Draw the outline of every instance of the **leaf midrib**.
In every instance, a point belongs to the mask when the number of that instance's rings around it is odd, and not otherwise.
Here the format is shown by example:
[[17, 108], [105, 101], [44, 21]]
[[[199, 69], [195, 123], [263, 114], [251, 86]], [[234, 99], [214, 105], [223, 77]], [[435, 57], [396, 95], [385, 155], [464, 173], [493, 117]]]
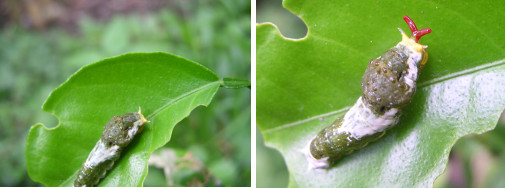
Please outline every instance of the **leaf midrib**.
[[[423, 82], [418, 84], [418, 88], [423, 88], [440, 83], [445, 81], [454, 79], [466, 75], [470, 75], [470, 74], [500, 66], [505, 64], [505, 59], [501, 59], [496, 61], [488, 63], [461, 71], [449, 74]], [[323, 118], [344, 112], [348, 110], [352, 106], [346, 106], [337, 110], [327, 113], [314, 116], [304, 119], [280, 125], [273, 128], [263, 130], [263, 134], [270, 133], [282, 130], [291, 127], [299, 125], [315, 119]]]
[[[186, 97], [198, 92], [198, 91], [202, 91], [215, 85], [219, 85], [219, 80], [217, 81], [211, 82], [196, 88], [190, 91], [183, 93], [166, 104], [162, 106], [156, 110], [148, 116], [147, 115], [147, 119], [151, 119], [155, 117], [158, 114], [172, 105], [180, 101]], [[60, 184], [57, 186], [63, 186], [71, 183], [76, 177], [79, 170], [78, 168], [72, 175], [67, 178]]]
[[166, 109], [173, 104], [190, 95], [199, 91], [202, 91], [214, 85], [220, 85], [220, 81], [218, 79], [217, 81], [211, 82], [209, 83], [196, 88], [190, 91], [183, 93], [169, 102], [157, 109], [152, 113], [145, 118], [147, 119], [151, 119], [161, 112]]

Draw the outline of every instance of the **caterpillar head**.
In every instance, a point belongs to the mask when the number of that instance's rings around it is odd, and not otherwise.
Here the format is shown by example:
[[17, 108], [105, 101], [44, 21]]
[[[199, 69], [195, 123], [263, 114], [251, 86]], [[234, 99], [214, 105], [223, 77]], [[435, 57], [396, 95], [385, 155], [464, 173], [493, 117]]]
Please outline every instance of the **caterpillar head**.
[[146, 120], [139, 108], [139, 112], [135, 113], [129, 113], [119, 116], [113, 116], [110, 121], [106, 124], [101, 138], [109, 147], [113, 145], [124, 146], [128, 145], [132, 141], [134, 136], [141, 132], [143, 128], [145, 123], [150, 121]]
[[429, 28], [418, 30], [417, 27], [413, 21], [406, 15], [403, 18], [408, 25], [412, 33], [411, 37], [409, 37], [400, 29], [399, 29], [402, 35], [402, 39], [401, 44], [405, 46], [409, 49], [415, 53], [416, 52], [421, 54], [421, 59], [415, 63], [419, 69], [422, 69], [426, 63], [428, 59], [428, 51], [427, 53], [426, 49], [428, 46], [420, 44], [419, 41], [421, 37], [427, 34], [431, 33], [431, 29]]

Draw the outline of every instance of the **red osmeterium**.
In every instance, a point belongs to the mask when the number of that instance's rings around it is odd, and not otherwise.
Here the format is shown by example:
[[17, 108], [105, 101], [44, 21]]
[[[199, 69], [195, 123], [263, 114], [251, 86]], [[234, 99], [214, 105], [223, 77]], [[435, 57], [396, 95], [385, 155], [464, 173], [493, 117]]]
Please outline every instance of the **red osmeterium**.
[[431, 29], [430, 28], [426, 28], [421, 30], [418, 30], [417, 27], [413, 21], [406, 15], [403, 18], [409, 26], [410, 29], [412, 33], [412, 36], [416, 38], [416, 40], [414, 41], [418, 42], [422, 36], [427, 35], [425, 34], [431, 33]]

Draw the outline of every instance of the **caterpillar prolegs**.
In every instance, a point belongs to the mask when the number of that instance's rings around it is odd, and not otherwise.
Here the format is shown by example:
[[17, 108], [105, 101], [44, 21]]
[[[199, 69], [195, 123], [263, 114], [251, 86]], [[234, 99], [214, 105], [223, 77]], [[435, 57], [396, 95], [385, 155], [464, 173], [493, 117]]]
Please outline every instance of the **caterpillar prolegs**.
[[105, 126], [101, 137], [80, 169], [74, 184], [75, 187], [86, 186], [88, 187], [97, 185], [102, 178], [104, 178], [108, 170], [112, 168], [114, 164], [119, 158], [122, 150], [132, 141], [134, 137], [142, 131], [145, 123], [148, 122], [141, 113], [140, 108], [138, 113], [129, 113], [119, 116], [113, 116]]
[[401, 29], [402, 41], [392, 48], [388, 50], [378, 58], [370, 61], [361, 82], [363, 91], [361, 96], [345, 115], [337, 119], [330, 125], [319, 132], [315, 138], [311, 140], [304, 152], [311, 168], [327, 168], [343, 156], [351, 153], [366, 146], [369, 142], [377, 140], [384, 135], [386, 130], [396, 125], [399, 119], [401, 110], [411, 101], [416, 89], [416, 82], [420, 71], [428, 60], [428, 54], [426, 50], [427, 46], [419, 44], [419, 41], [422, 36], [431, 32], [430, 28], [418, 30], [415, 24], [408, 16], [403, 16], [412, 32], [412, 36], [408, 37]]

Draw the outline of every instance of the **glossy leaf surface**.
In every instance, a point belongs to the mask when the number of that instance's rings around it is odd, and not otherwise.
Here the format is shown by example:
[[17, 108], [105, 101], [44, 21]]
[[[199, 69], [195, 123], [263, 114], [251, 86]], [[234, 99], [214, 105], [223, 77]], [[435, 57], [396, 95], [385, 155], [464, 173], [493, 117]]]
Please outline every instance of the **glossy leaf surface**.
[[[305, 38], [296, 40], [283, 38], [272, 24], [258, 24], [257, 32], [257, 124], [264, 136], [266, 144], [279, 150], [285, 159], [290, 175], [290, 187], [380, 187], [400, 186], [429, 187], [444, 170], [447, 163], [449, 153], [456, 140], [466, 135], [485, 132], [494, 128], [501, 112], [505, 107], [505, 36], [497, 34], [505, 25], [505, 21], [498, 18], [505, 14], [505, 3], [481, 1], [469, 2], [436, 1], [414, 1], [410, 2], [390, 1], [360, 1], [286, 0], [283, 5], [307, 23], [308, 33]], [[381, 139], [365, 148], [345, 157], [330, 170], [310, 170], [301, 151], [318, 132], [348, 110], [361, 94], [361, 78], [369, 61], [376, 58], [401, 40], [397, 27], [410, 31], [401, 17], [408, 14], [420, 28], [430, 28], [434, 31], [421, 39], [421, 43], [429, 46], [430, 57], [420, 76], [417, 93], [405, 111], [398, 126], [392, 129]]]
[[113, 115], [120, 115], [131, 112], [136, 112], [140, 106], [143, 114], [152, 122], [147, 123], [142, 133], [135, 138], [128, 146], [107, 176], [100, 182], [99, 186], [142, 186], [144, 178], [147, 174], [147, 161], [152, 152], [169, 141], [175, 124], [187, 116], [196, 107], [209, 104], [220, 85], [219, 79], [213, 72], [198, 64], [183, 58], [164, 53], [134, 53], [103, 60], [84, 67], [51, 93], [43, 106], [44, 111], [54, 114], [59, 120], [59, 126], [50, 129], [40, 124], [33, 126], [28, 135], [26, 152], [28, 169], [31, 178], [48, 186], [72, 186], [79, 169], [100, 137], [104, 126]]

